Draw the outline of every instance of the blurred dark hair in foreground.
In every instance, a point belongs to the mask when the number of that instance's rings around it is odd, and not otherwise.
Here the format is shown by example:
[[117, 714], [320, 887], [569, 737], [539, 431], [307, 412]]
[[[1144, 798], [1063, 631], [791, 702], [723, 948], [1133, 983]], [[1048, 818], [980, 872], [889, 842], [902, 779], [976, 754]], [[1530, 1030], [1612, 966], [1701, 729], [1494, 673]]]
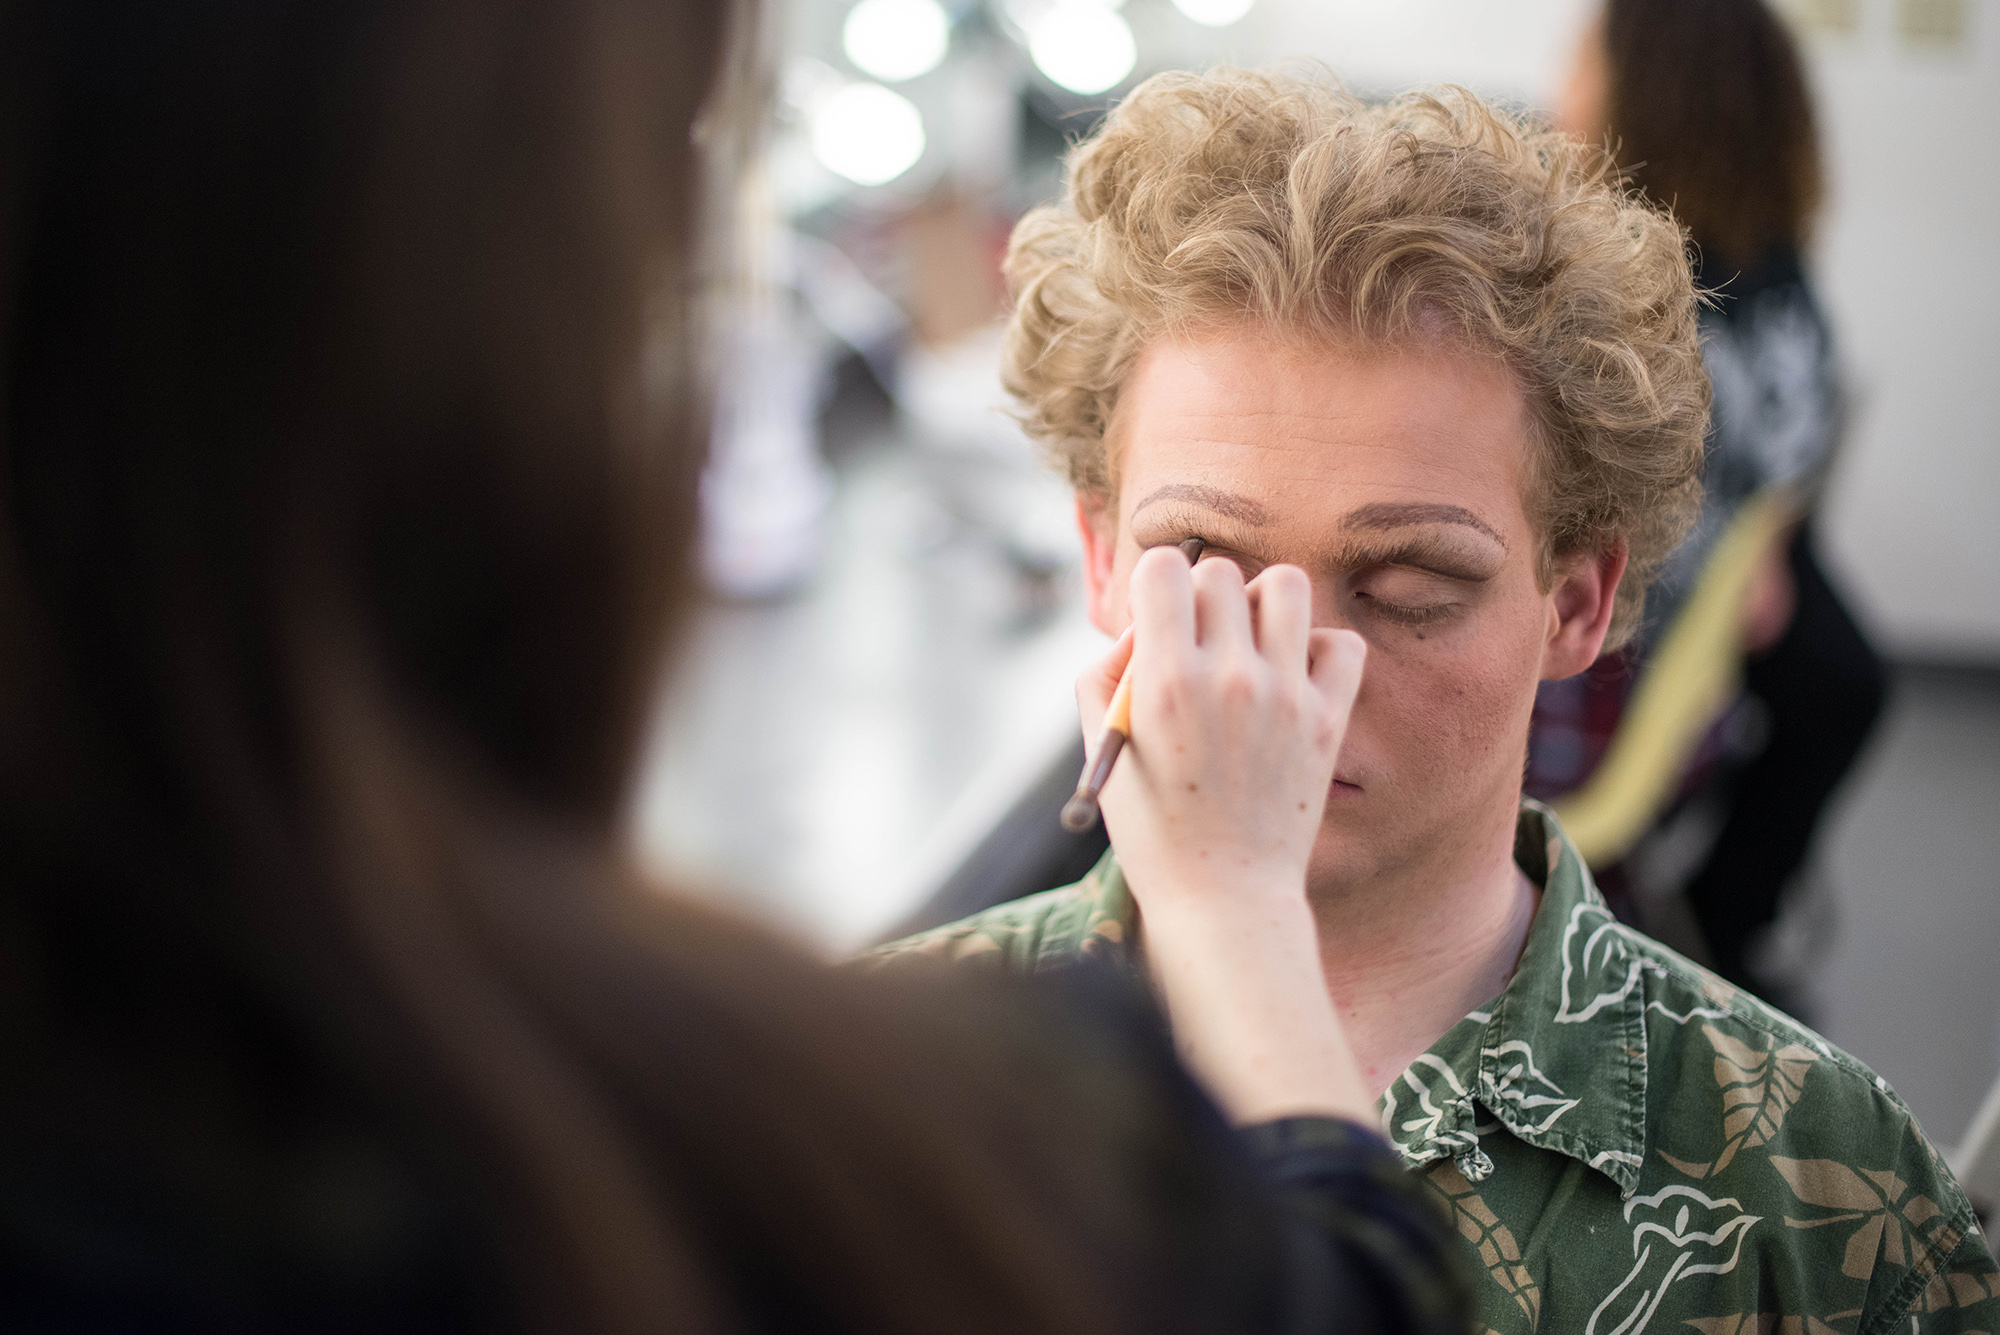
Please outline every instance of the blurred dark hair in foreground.
[[[699, 1330], [784, 1324], [799, 1313], [838, 1312], [843, 1329], [1149, 1329], [1133, 1263], [1189, 1214], [1105, 1185], [1114, 1162], [1188, 1206], [1232, 1189], [1171, 1158], [1175, 1135], [1207, 1108], [1123, 1098], [1112, 1077], [1050, 1055], [1043, 1030], [975, 995], [929, 1005], [817, 972], [753, 931], [642, 886], [622, 857], [618, 820], [664, 636], [681, 604], [703, 430], [685, 321], [698, 162], [688, 129], [720, 57], [724, 5], [591, 0], [571, 4], [49, 0], [4, 9], [0, 120], [0, 410], [0, 1255], [0, 1310], [11, 1328]], [[975, 1055], [956, 1040], [972, 1011], [990, 1041]]]

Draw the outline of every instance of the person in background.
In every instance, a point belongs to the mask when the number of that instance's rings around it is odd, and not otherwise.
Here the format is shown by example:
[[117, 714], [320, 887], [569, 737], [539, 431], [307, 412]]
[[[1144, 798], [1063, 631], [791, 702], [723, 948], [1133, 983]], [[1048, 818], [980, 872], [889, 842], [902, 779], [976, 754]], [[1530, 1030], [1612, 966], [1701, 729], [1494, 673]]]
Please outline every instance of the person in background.
[[[1350, 1052], [1307, 952], [1272, 955], [1243, 930], [1244, 976], [1207, 976], [1214, 1016], [1254, 1001], [1267, 1070], [1212, 1065], [1219, 1110], [1177, 1064], [1151, 1010], [1084, 970], [1051, 995], [935, 979], [892, 985], [835, 974], [753, 927], [640, 879], [625, 856], [620, 819], [666, 636], [687, 602], [704, 422], [689, 304], [698, 163], [689, 128], [717, 67], [726, 6], [692, 3], [54, 0], [6, 6], [0, 22], [0, 1164], [0, 1327], [12, 1332], [1271, 1331], [1463, 1331], [1466, 1293], [1449, 1227], [1371, 1131]], [[1316, 728], [1289, 750], [1292, 787], [1326, 784], [1359, 668], [1354, 646], [1326, 641], [1309, 677], [1305, 608], [1267, 603], [1266, 679]], [[1190, 931], [1216, 915], [1216, 886], [1190, 881], [1182, 905]]]
[[[1697, 281], [1712, 298], [1701, 317], [1704, 359], [1714, 391], [1701, 514], [1689, 538], [1669, 560], [1647, 614], [1647, 633], [1668, 626], [1722, 532], [1744, 502], [1770, 487], [1790, 488], [1804, 518], [1775, 546], [1754, 579], [1744, 612], [1745, 684], [1769, 723], [1763, 748], [1731, 783], [1728, 817], [1685, 891], [1716, 970], [1735, 984], [1769, 994], [1772, 984], [1752, 970], [1753, 948], [1777, 914], [1781, 894], [1803, 866], [1822, 813], [1876, 724], [1886, 693], [1886, 669], [1817, 560], [1810, 514], [1842, 433], [1844, 407], [1832, 333], [1803, 266], [1803, 254], [1823, 191], [1811, 96], [1795, 41], [1764, 0], [1609, 0], [1586, 33], [1555, 113], [1559, 128], [1610, 146], [1636, 186], [1673, 213], [1689, 231]], [[1632, 674], [1601, 674], [1545, 690], [1545, 712], [1566, 692], [1571, 713], [1594, 712], [1587, 691], [1621, 693]], [[1575, 785], [1580, 773], [1530, 774], [1543, 792]]]

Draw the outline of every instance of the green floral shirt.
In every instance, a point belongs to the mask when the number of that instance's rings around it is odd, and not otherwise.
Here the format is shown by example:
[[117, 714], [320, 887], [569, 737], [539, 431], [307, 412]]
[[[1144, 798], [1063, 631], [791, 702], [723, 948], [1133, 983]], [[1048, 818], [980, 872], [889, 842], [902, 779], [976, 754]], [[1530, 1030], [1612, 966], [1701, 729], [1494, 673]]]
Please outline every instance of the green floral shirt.
[[[1499, 998], [1462, 1019], [1404, 1072], [1381, 1099], [1383, 1127], [1406, 1163], [1438, 1192], [1483, 1271], [1480, 1313], [1490, 1331], [1627, 1335], [1692, 1329], [1704, 1335], [1868, 1335], [1872, 1332], [2000, 1332], [2000, 1276], [1969, 1203], [1903, 1103], [1878, 1076], [1807, 1029], [1613, 918], [1577, 854], [1545, 807], [1524, 803], [1515, 859], [1545, 893], [1516, 974]], [[1136, 968], [1138, 914], [1113, 854], [1080, 881], [881, 948], [870, 959], [882, 968], [915, 953], [1028, 974], [1093, 954]]]

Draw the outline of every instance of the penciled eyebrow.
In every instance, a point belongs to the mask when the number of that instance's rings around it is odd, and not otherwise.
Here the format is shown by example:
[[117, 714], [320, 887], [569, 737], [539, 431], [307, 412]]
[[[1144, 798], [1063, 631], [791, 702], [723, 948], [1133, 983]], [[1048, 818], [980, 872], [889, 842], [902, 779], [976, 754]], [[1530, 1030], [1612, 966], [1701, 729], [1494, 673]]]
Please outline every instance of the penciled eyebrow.
[[1374, 542], [1364, 540], [1336, 547], [1321, 558], [1332, 566], [1351, 569], [1380, 566], [1398, 566], [1418, 569], [1467, 583], [1483, 583], [1497, 573], [1496, 559], [1487, 548], [1482, 555], [1434, 536], [1425, 535]]
[[1450, 504], [1377, 502], [1361, 506], [1345, 515], [1341, 522], [1342, 530], [1382, 531], [1427, 524], [1448, 524], [1469, 527], [1489, 537], [1505, 550], [1507, 544], [1498, 532], [1472, 512]]
[[[1407, 566], [1468, 582], [1484, 582], [1495, 573], [1483, 542], [1470, 547], [1452, 541], [1438, 526], [1467, 527], [1507, 551], [1506, 541], [1489, 525], [1470, 510], [1448, 504], [1379, 502], [1363, 505], [1343, 516], [1338, 527], [1345, 537], [1319, 553], [1319, 562], [1336, 567]], [[1269, 525], [1271, 518], [1265, 507], [1247, 497], [1198, 484], [1168, 484], [1151, 493], [1135, 507], [1134, 514], [1162, 500], [1201, 507], [1252, 527]]]
[[[1448, 504], [1376, 502], [1361, 506], [1342, 517], [1341, 529], [1351, 531], [1383, 531], [1428, 524], [1447, 524], [1472, 528], [1505, 548], [1507, 543], [1495, 529], [1466, 508]], [[1264, 526], [1270, 522], [1269, 513], [1261, 504], [1245, 496], [1201, 484], [1175, 483], [1156, 488], [1134, 507], [1133, 516], [1161, 501], [1178, 501], [1194, 504], [1250, 526]]]
[[1261, 504], [1247, 497], [1200, 484], [1176, 483], [1160, 487], [1141, 500], [1132, 511], [1133, 516], [1157, 502], [1175, 500], [1195, 504], [1242, 523], [1254, 526], [1263, 526], [1269, 522], [1269, 514]]

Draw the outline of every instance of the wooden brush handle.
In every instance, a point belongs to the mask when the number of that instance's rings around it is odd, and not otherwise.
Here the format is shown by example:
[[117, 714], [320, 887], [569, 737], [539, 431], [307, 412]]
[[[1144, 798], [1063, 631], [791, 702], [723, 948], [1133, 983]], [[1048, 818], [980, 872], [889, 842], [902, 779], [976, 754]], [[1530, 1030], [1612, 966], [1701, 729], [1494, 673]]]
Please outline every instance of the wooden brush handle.
[[[1125, 743], [1131, 738], [1132, 661], [1128, 661], [1107, 708], [1097, 749], [1087, 761], [1076, 792], [1061, 811], [1060, 820], [1063, 827], [1073, 832], [1086, 830], [1100, 819], [1098, 798]], [[1177, 545], [1192, 566], [1202, 555], [1204, 544], [1202, 539], [1189, 539]]]
[[1104, 717], [1103, 728], [1108, 731], [1115, 730], [1129, 739], [1131, 731], [1132, 666], [1129, 662], [1115, 690]]

